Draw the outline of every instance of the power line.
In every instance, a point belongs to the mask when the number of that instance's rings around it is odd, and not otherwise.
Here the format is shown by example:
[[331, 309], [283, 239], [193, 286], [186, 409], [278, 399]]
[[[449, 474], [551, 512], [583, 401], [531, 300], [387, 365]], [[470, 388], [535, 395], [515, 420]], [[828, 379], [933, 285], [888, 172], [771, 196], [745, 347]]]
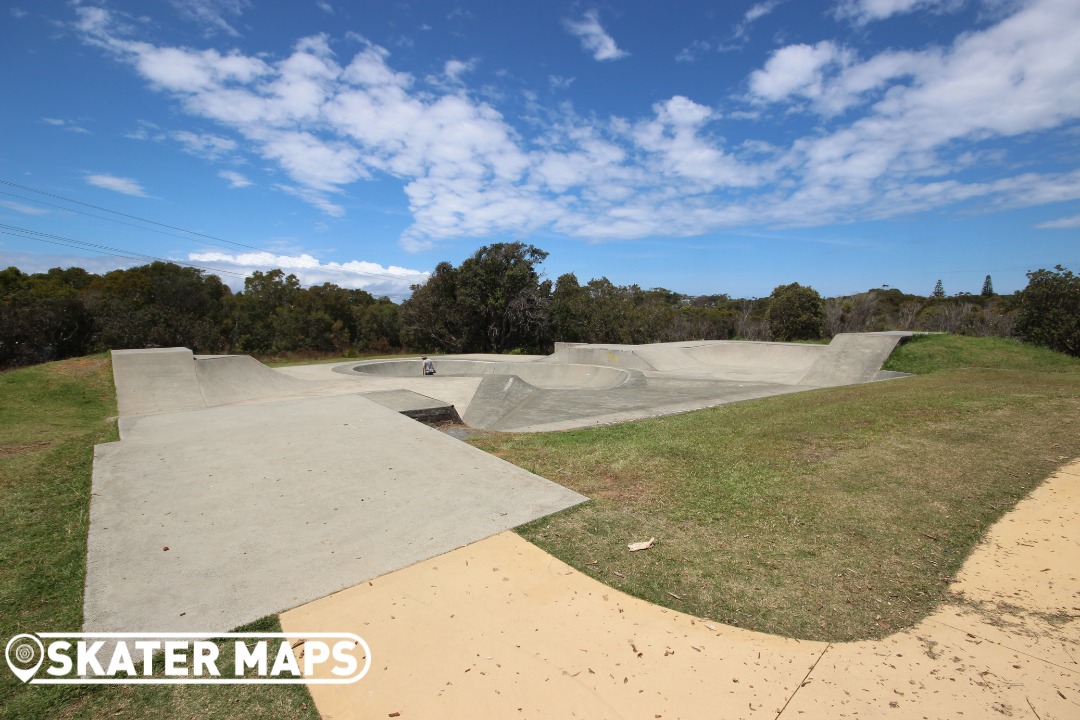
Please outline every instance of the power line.
[[[184, 261], [170, 259], [124, 250], [103, 245], [29, 229], [4, 224], [0, 224], [0, 234], [32, 240], [75, 249], [88, 250], [101, 255], [107, 254], [137, 262], [159, 262], [175, 264], [203, 271], [211, 274], [228, 275], [246, 280], [248, 274], [240, 272], [220, 269], [198, 265]], [[401, 293], [380, 293], [381, 297], [404, 298], [408, 295]], [[321, 285], [313, 283], [300, 283], [300, 287], [309, 289]]]
[[209, 272], [226, 274], [242, 278], [247, 277], [242, 273], [204, 267], [190, 263], [157, 257], [140, 253], [136, 253], [98, 244], [4, 224], [0, 224], [0, 233], [72, 248], [90, 250], [97, 252], [105, 251], [115, 256], [136, 261], [145, 261], [171, 263]]
[[[157, 226], [237, 247], [243, 248], [276, 256], [278, 253], [268, 249], [237, 242], [200, 232], [117, 211], [3, 179], [0, 179], [0, 184], [5, 185], [41, 195]], [[91, 217], [184, 239], [191, 239], [151, 228], [142, 227], [128, 223], [57, 205], [33, 198], [28, 198], [1, 191], [2, 194], [60, 209], [87, 215]], [[358, 270], [339, 266], [341, 272], [368, 277], [380, 278], [400, 282], [403, 278], [395, 275]], [[215, 247], [222, 247], [211, 243], [203, 243]], [[404, 297], [403, 293], [396, 297]]]
[[[149, 228], [115, 219], [68, 207], [31, 198], [0, 190], [0, 194], [10, 197], [47, 206], [82, 215], [142, 230], [154, 232], [167, 236], [182, 239], [191, 240], [187, 236], [175, 234], [154, 228]], [[210, 245], [213, 247], [221, 247], [216, 245]]]

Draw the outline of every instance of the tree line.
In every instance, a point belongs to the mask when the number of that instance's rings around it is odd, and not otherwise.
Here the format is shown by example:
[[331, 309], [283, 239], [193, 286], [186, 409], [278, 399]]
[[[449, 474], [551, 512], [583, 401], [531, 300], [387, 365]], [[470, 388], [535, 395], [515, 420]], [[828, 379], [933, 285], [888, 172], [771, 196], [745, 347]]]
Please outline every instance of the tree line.
[[407, 351], [440, 352], [549, 353], [555, 341], [629, 344], [704, 339], [795, 340], [827, 339], [838, 333], [898, 329], [1016, 337], [1080, 356], [1080, 279], [1062, 267], [1031, 272], [1027, 289], [1009, 296], [995, 295], [988, 276], [980, 294], [946, 296], [940, 282], [929, 296], [910, 295], [888, 287], [848, 296], [823, 299], [813, 288], [795, 283], [778, 287], [767, 298], [733, 298], [725, 294], [689, 296], [661, 288], [616, 285], [604, 277], [582, 283], [570, 272], [553, 282], [543, 277], [539, 267], [549, 254], [525, 243], [499, 243], [481, 248], [458, 266], [441, 262], [425, 284], [412, 286], [412, 297], [400, 305], [362, 290], [345, 289], [331, 283], [303, 288], [296, 277], [279, 269], [252, 273], [235, 293], [216, 276], [194, 268], [161, 262], [97, 275], [76, 267], [29, 274], [12, 267], [0, 272], [0, 367], [24, 365], [120, 348], [187, 346], [201, 353], [244, 353], [267, 356], [298, 352], [350, 355]]

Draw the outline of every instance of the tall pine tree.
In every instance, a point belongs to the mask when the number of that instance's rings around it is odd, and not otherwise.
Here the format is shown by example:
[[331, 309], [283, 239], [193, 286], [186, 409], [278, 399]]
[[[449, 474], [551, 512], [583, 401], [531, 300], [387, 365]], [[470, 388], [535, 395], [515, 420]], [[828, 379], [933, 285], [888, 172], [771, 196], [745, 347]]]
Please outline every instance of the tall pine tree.
[[994, 294], [992, 283], [990, 275], [987, 275], [984, 281], [981, 293], [982, 297], [992, 297]]

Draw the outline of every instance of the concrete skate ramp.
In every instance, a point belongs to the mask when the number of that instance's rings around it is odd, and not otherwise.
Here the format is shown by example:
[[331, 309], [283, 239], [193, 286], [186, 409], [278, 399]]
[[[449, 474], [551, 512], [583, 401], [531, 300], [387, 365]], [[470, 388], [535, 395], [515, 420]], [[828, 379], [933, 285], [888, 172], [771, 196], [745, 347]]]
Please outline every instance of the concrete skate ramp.
[[880, 369], [898, 343], [910, 337], [912, 333], [867, 333], [863, 334], [840, 334], [835, 336], [801, 380], [800, 384], [813, 387], [828, 387], [870, 382], [880, 379], [885, 374]]
[[698, 375], [723, 379], [760, 381], [796, 385], [825, 350], [825, 346], [809, 344], [736, 341], [714, 341], [692, 345], [664, 345], [643, 348], [637, 352], [659, 371], [676, 374]]
[[195, 356], [187, 347], [137, 350], [113, 350], [112, 354], [119, 412], [122, 417], [190, 410], [256, 400], [316, 392], [319, 385], [279, 373], [247, 355], [227, 355]]
[[112, 350], [113, 375], [116, 388], [119, 413], [123, 416], [201, 408], [206, 407], [196, 377], [192, 351], [186, 348], [167, 348], [163, 349]]
[[281, 374], [250, 356], [244, 355], [229, 355], [225, 356], [195, 356], [195, 372], [206, 407], [210, 407], [282, 395], [302, 393], [313, 389], [311, 383]]
[[797, 384], [824, 350], [824, 346], [807, 344], [740, 341], [693, 341], [642, 345], [580, 345], [562, 348], [542, 362], [573, 366], [579, 363], [586, 363], [687, 377], [704, 377], [741, 381]]
[[642, 370], [657, 370], [636, 351], [647, 346], [619, 345], [578, 345], [556, 351], [541, 362], [564, 365], [583, 364]]
[[[433, 358], [437, 376], [515, 376], [537, 388], [550, 389], [590, 388], [594, 389], [615, 388], [630, 380], [630, 374], [617, 368], [583, 364], [565, 365], [531, 362], [505, 362]], [[396, 360], [363, 363], [344, 369], [359, 374], [399, 377], [415, 377], [421, 375], [421, 364], [415, 360]]]
[[483, 429], [495, 429], [502, 419], [521, 406], [538, 391], [538, 388], [524, 381], [518, 376], [491, 375], [483, 378], [471, 403], [463, 418], [464, 423], [472, 427]]
[[822, 387], [870, 382], [890, 375], [879, 370], [898, 342], [910, 337], [911, 332], [841, 334], [834, 337], [830, 345], [747, 341], [695, 341], [638, 345], [573, 345], [562, 348], [540, 362], [566, 366], [582, 362], [643, 371], [650, 377], [708, 378], [717, 380]]

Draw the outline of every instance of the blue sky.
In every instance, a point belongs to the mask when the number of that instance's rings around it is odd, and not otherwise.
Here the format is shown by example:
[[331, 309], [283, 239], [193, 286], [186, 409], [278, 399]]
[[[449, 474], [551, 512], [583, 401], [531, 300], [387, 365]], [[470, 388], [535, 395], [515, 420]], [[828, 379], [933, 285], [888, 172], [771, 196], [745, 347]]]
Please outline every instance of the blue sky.
[[696, 294], [766, 295], [777, 285], [796, 281], [833, 296], [885, 285], [927, 295], [940, 277], [947, 293], [979, 292], [988, 273], [998, 293], [1022, 289], [1027, 271], [1059, 264], [1080, 269], [1080, 3], [1075, 0], [768, 0], [761, 2], [629, 2], [249, 0], [29, 0], [3, 3], [0, 18], [0, 263], [32, 271], [75, 264], [98, 272], [163, 257], [214, 269], [236, 288], [250, 270], [283, 267], [308, 284], [329, 281], [400, 299], [441, 260], [458, 263], [485, 243], [521, 240], [550, 252], [543, 271], [553, 280], [563, 273]]

